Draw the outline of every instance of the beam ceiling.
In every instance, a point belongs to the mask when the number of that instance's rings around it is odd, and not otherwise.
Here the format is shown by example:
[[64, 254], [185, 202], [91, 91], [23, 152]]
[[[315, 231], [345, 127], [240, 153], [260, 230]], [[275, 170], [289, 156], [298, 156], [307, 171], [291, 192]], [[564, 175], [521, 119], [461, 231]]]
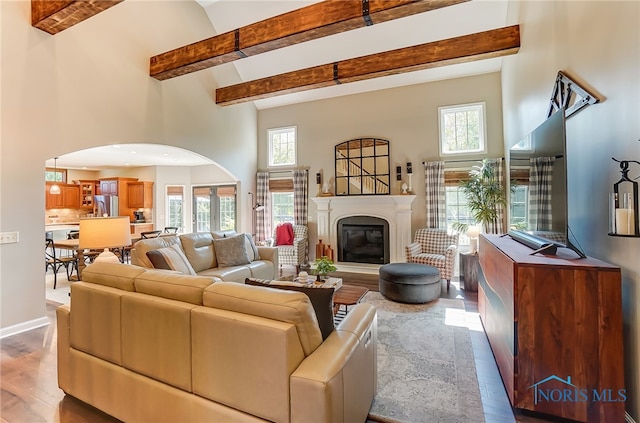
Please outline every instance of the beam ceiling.
[[32, 26], [40, 29], [50, 34], [54, 35], [103, 11], [123, 1], [124, 0], [31, 0], [31, 22]]
[[328, 0], [270, 18], [188, 45], [151, 57], [150, 62], [150, 75], [156, 79], [163, 80], [183, 75], [258, 54], [354, 29], [466, 2], [471, 0]]
[[324, 87], [441, 66], [474, 61], [514, 54], [519, 50], [520, 44], [519, 25], [511, 26], [389, 51], [307, 68], [216, 89], [216, 103], [223, 106]]

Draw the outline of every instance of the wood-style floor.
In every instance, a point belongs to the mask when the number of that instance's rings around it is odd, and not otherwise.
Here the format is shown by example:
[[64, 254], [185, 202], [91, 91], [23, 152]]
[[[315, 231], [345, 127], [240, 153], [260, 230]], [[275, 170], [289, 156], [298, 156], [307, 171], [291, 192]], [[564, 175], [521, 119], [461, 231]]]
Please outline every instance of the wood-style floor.
[[[41, 422], [84, 423], [113, 423], [119, 421], [65, 394], [57, 387], [56, 340], [55, 310], [57, 303], [47, 302], [47, 315], [51, 322], [48, 326], [22, 333], [0, 340], [0, 357], [1, 361], [0, 374], [1, 396], [0, 421], [4, 423], [34, 423]], [[529, 423], [549, 421], [513, 413], [511, 409], [490, 348], [483, 331], [471, 331], [477, 373], [486, 423]], [[463, 298], [467, 312], [477, 312], [477, 293], [460, 290], [457, 282], [453, 280], [448, 293], [444, 282], [441, 298]], [[338, 273], [345, 283], [361, 285], [377, 291], [377, 275]]]

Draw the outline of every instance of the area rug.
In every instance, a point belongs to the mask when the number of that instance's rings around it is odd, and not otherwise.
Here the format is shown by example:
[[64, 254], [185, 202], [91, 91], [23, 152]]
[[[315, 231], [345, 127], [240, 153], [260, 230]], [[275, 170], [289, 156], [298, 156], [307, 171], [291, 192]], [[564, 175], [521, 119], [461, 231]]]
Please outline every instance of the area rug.
[[70, 288], [70, 282], [66, 278], [66, 274], [64, 270], [58, 273], [57, 278], [56, 288], [53, 290], [54, 277], [52, 273], [50, 272], [47, 273], [45, 278], [46, 294], [46, 300], [51, 301], [62, 304], [66, 304], [70, 302], [70, 296], [69, 298]]
[[376, 306], [378, 316], [378, 388], [369, 416], [370, 420], [388, 423], [448, 422], [484, 423], [483, 408], [477, 378], [471, 339], [462, 300], [441, 298], [423, 305], [413, 305], [397, 303], [387, 300], [377, 292], [368, 292], [363, 301]]

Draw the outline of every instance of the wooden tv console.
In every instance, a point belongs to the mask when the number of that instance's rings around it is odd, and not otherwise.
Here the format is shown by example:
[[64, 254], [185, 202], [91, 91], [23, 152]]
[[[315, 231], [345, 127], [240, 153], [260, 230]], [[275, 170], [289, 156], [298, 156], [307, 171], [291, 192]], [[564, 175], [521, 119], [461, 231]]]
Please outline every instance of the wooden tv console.
[[558, 256], [531, 255], [532, 250], [507, 236], [481, 235], [478, 258], [480, 263], [478, 302], [479, 313], [511, 404], [515, 408], [551, 415], [582, 422], [624, 422], [625, 402], [621, 296], [621, 274], [619, 268], [592, 258], [579, 259], [572, 250], [558, 249]]

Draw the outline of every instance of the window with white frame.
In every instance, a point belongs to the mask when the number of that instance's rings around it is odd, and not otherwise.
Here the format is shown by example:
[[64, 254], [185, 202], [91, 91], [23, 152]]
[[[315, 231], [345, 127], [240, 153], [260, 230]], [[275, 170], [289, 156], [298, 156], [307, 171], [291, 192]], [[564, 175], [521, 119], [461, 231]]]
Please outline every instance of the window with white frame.
[[271, 195], [272, 223], [274, 228], [280, 224], [286, 222], [294, 223], [294, 197], [293, 192], [273, 192]]
[[440, 150], [442, 155], [455, 154], [480, 153], [486, 152], [485, 132], [485, 102], [443, 107], [439, 107]]
[[528, 225], [528, 192], [529, 188], [528, 185], [518, 184], [513, 186], [510, 199], [510, 229], [526, 230]]
[[[475, 220], [471, 214], [468, 205], [468, 200], [466, 195], [462, 190], [460, 186], [455, 185], [445, 186], [446, 204], [446, 223], [448, 232], [455, 232], [453, 227], [454, 223], [458, 223], [470, 225], [474, 225], [476, 224]], [[461, 245], [468, 244], [468, 238], [466, 233], [460, 233], [459, 242]]]
[[285, 127], [283, 128], [269, 129], [268, 132], [269, 156], [269, 167], [284, 166], [296, 166], [296, 127]]
[[184, 232], [184, 186], [166, 186], [166, 197], [167, 199], [166, 204], [167, 208], [166, 219], [166, 227], [177, 227], [180, 233]]

